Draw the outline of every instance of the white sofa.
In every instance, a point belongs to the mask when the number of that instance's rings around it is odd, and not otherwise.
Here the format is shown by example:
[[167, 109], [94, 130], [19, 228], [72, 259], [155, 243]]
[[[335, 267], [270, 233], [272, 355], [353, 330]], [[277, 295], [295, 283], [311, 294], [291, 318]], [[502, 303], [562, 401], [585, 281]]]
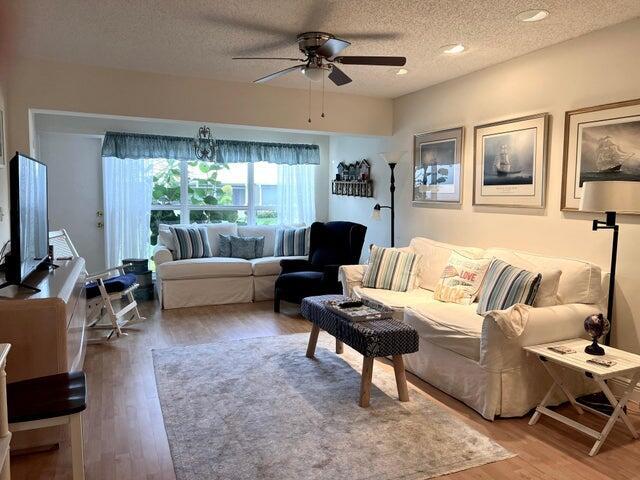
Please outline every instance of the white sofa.
[[200, 225], [206, 227], [212, 254], [216, 255], [218, 251], [218, 237], [219, 233], [243, 236], [265, 236], [263, 257], [249, 260], [216, 256], [205, 258], [178, 260], [173, 260], [172, 251], [162, 242], [168, 238], [164, 235], [159, 236], [158, 244], [155, 248], [153, 256], [156, 266], [156, 291], [162, 308], [169, 309], [184, 307], [238, 303], [245, 303], [273, 299], [275, 281], [280, 272], [280, 260], [285, 259], [303, 259], [308, 257], [300, 256], [292, 256], [274, 257], [277, 226], [239, 226], [229, 223]]
[[[537, 405], [552, 383], [537, 358], [524, 353], [521, 347], [584, 336], [583, 322], [588, 315], [603, 311], [606, 300], [602, 286], [607, 280], [598, 266], [583, 261], [542, 255], [497, 248], [481, 249], [440, 243], [424, 238], [414, 238], [407, 248], [422, 255], [415, 289], [405, 292], [396, 292], [362, 287], [362, 279], [367, 267], [363, 265], [341, 266], [340, 277], [346, 295], [353, 295], [383, 304], [394, 309], [394, 315], [414, 327], [419, 332], [420, 346], [419, 352], [405, 356], [406, 368], [419, 377], [468, 405], [490, 420], [497, 416], [508, 417], [524, 415]], [[508, 339], [494, 320], [476, 313], [477, 302], [468, 306], [441, 302], [433, 299], [433, 291], [450, 255], [454, 249], [474, 257], [498, 258], [520, 267], [539, 272], [558, 270], [562, 272], [558, 286], [557, 305], [532, 308], [524, 332], [515, 339]], [[571, 391], [578, 395], [596, 391], [592, 382], [575, 372], [559, 371]], [[550, 404], [561, 404], [566, 399], [557, 391]]]

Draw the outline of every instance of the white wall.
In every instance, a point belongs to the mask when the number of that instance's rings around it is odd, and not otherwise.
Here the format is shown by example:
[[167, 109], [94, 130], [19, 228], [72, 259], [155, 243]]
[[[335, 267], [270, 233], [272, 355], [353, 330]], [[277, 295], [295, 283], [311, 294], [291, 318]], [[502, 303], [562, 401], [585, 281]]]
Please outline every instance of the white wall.
[[359, 160], [366, 159], [371, 163], [371, 177], [374, 183], [374, 198], [344, 196], [329, 194], [329, 220], [335, 220], [350, 221], [362, 224], [368, 227], [362, 254], [362, 261], [368, 260], [369, 245], [373, 243], [379, 245], [390, 245], [390, 218], [388, 209], [382, 210], [382, 217], [380, 221], [372, 221], [371, 216], [373, 206], [377, 203], [388, 206], [390, 199], [389, 185], [390, 175], [390, 169], [379, 153], [387, 151], [388, 137], [372, 137], [332, 136], [330, 143], [330, 161], [329, 178], [334, 179], [337, 172], [337, 165], [341, 162], [352, 163]]
[[[637, 48], [640, 43], [640, 19], [631, 21], [556, 45], [490, 68], [401, 97], [394, 101], [394, 148], [412, 151], [413, 134], [463, 125], [466, 130], [464, 158], [463, 205], [460, 209], [436, 208], [417, 208], [411, 206], [411, 170], [407, 167], [398, 172], [398, 183], [407, 187], [398, 189], [398, 220], [400, 244], [406, 244], [412, 236], [421, 235], [448, 242], [485, 247], [492, 245], [511, 247], [549, 254], [583, 258], [597, 263], [608, 270], [612, 236], [607, 231], [591, 232], [592, 214], [564, 213], [560, 211], [563, 152], [563, 123], [565, 111], [590, 106], [640, 97], [640, 56]], [[472, 207], [473, 155], [473, 127], [488, 122], [549, 111], [551, 120], [546, 210], [539, 210]], [[619, 347], [640, 353], [640, 247], [640, 216], [622, 216], [619, 221], [621, 228], [613, 342]]]

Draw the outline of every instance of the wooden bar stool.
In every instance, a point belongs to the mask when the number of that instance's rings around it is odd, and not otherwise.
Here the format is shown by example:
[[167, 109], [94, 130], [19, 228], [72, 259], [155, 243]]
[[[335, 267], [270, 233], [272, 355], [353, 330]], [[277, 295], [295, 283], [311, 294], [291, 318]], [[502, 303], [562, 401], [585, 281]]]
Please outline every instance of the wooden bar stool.
[[82, 413], [86, 408], [86, 381], [84, 372], [71, 372], [30, 379], [8, 384], [7, 389], [7, 394], [9, 429], [12, 433], [69, 424], [71, 440], [73, 480], [84, 480], [83, 442], [82, 425]]

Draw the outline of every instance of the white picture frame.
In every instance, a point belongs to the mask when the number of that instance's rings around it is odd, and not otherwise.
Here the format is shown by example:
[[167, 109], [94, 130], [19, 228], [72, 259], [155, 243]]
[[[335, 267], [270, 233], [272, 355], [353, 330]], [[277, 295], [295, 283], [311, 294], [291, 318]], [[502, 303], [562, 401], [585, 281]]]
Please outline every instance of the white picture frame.
[[474, 127], [474, 183], [473, 206], [492, 206], [530, 208], [544, 208], [545, 204], [549, 113], [542, 113], [478, 126]]
[[[636, 139], [640, 134], [640, 99], [631, 100], [584, 108], [565, 112], [565, 127], [563, 159], [563, 176], [561, 210], [566, 211], [578, 211], [582, 194], [582, 182], [592, 180], [613, 180], [640, 181], [640, 148]], [[604, 157], [604, 161], [612, 161], [612, 154], [606, 155], [598, 154], [598, 148], [603, 152], [615, 152], [622, 162], [616, 169], [614, 165], [607, 169], [607, 164], [598, 166], [597, 156]], [[626, 213], [632, 214], [640, 214], [640, 210]]]
[[414, 135], [413, 176], [413, 191], [412, 206], [447, 204], [462, 204], [462, 198], [463, 156], [464, 130], [463, 126], [450, 129]]

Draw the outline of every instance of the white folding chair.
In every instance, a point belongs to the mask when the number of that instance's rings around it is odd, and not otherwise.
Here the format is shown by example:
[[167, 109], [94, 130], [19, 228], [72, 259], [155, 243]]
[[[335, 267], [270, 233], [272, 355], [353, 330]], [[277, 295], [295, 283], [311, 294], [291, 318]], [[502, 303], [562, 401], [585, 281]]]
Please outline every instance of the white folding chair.
[[[127, 263], [119, 266], [110, 268], [101, 272], [88, 275], [86, 279], [87, 285], [87, 320], [90, 328], [111, 330], [105, 340], [110, 340], [114, 333], [119, 337], [127, 334], [123, 331], [131, 323], [146, 320], [140, 314], [133, 293], [140, 286], [125, 271]], [[55, 231], [50, 231], [49, 236], [49, 244], [53, 246], [55, 260], [75, 258], [80, 256], [65, 229]], [[105, 309], [110, 322], [106, 324], [101, 323]], [[122, 300], [126, 300], [126, 304], [122, 306]], [[120, 307], [115, 305], [120, 303]]]

